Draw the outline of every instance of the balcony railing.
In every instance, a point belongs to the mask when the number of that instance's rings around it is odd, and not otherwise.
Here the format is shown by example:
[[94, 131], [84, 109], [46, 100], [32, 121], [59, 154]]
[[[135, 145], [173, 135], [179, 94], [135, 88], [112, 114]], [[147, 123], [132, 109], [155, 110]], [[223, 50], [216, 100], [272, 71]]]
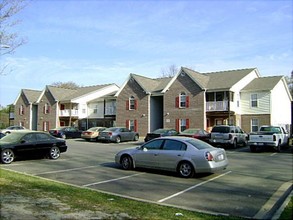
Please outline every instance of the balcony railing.
[[60, 116], [64, 117], [77, 116], [78, 116], [78, 110], [72, 109], [63, 109], [65, 110], [60, 110]]
[[206, 110], [207, 112], [216, 111], [228, 111], [228, 101], [215, 101], [211, 102], [207, 102], [206, 105]]

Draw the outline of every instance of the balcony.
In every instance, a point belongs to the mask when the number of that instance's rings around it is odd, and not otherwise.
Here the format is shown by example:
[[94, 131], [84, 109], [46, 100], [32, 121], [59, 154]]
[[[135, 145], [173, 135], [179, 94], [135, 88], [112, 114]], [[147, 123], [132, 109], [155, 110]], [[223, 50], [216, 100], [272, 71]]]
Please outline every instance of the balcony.
[[77, 118], [78, 114], [78, 110], [74, 109], [63, 109], [65, 110], [60, 110], [59, 115], [59, 116], [64, 117], [76, 116]]
[[214, 101], [210, 102], [207, 102], [206, 105], [206, 110], [207, 112], [220, 111], [228, 111], [228, 101]]

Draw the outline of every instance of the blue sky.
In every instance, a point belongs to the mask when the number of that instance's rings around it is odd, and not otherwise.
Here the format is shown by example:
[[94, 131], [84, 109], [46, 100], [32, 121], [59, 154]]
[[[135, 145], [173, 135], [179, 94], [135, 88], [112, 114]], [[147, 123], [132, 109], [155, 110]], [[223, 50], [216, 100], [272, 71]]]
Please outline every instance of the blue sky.
[[293, 68], [293, 36], [292, 21], [293, 1], [289, 0], [234, 1], [230, 0], [208, 0], [204, 1], [194, 0], [179, 1], [171, 0], [159, 1], [143, 0], [139, 1], [117, 0], [112, 1], [92, 0], [34, 0], [17, 16], [22, 21], [15, 30], [21, 36], [26, 38], [28, 42], [17, 50], [13, 55], [1, 57], [2, 64], [8, 64], [11, 71], [5, 75], [1, 75], [0, 98], [0, 105], [5, 106], [14, 102], [21, 89], [30, 89], [43, 90], [45, 86], [57, 82], [65, 82], [72, 81], [81, 86], [86, 86], [111, 83], [121, 86], [131, 72], [153, 78], [162, 77], [162, 68], [167, 68], [172, 65], [188, 67], [200, 72], [208, 72], [257, 67], [261, 76], [282, 75], [289, 76]]

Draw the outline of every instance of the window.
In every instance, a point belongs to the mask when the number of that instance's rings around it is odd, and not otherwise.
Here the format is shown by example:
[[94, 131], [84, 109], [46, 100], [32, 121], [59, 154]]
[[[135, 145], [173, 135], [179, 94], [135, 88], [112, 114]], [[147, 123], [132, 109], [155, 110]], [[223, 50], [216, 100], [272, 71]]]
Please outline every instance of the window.
[[95, 105], [93, 109], [93, 113], [96, 114], [98, 113], [98, 105]]
[[189, 119], [176, 119], [176, 130], [180, 132], [181, 132], [189, 128]]
[[49, 122], [48, 121], [44, 121], [43, 124], [43, 131], [49, 131]]
[[132, 97], [129, 97], [129, 99], [126, 103], [126, 109], [129, 110], [136, 110], [137, 108], [137, 100], [135, 100], [134, 96], [130, 96]]
[[163, 146], [163, 150], [169, 150], [182, 151], [186, 150], [187, 146], [183, 143], [178, 141], [172, 140], [166, 140]]
[[158, 150], [160, 149], [162, 144], [164, 140], [155, 140], [151, 141], [142, 146], [142, 148], [145, 148], [149, 150]]
[[137, 132], [137, 120], [126, 120], [126, 128], [130, 130], [131, 131], [133, 131]]
[[179, 96], [177, 97], [176, 98], [175, 103], [176, 101], [175, 106], [178, 108], [188, 108], [189, 106], [189, 96], [187, 96], [185, 92], [181, 92]]
[[258, 105], [257, 94], [251, 94], [251, 107], [258, 107]]
[[19, 115], [24, 115], [24, 106], [22, 105], [20, 105], [19, 110]]
[[257, 119], [252, 119], [251, 122], [251, 131], [253, 132], [257, 132], [259, 129], [259, 120]]
[[46, 103], [44, 107], [44, 114], [49, 114], [50, 112], [50, 107], [48, 103]]

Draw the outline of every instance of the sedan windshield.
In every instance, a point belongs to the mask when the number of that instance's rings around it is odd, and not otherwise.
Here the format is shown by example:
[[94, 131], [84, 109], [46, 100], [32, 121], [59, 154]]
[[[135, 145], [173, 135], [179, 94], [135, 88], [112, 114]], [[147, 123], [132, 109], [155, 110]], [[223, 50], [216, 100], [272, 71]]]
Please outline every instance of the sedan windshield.
[[214, 147], [212, 146], [209, 144], [208, 144], [205, 142], [195, 139], [189, 139], [185, 141], [192, 145], [199, 150], [204, 149], [210, 149]]

